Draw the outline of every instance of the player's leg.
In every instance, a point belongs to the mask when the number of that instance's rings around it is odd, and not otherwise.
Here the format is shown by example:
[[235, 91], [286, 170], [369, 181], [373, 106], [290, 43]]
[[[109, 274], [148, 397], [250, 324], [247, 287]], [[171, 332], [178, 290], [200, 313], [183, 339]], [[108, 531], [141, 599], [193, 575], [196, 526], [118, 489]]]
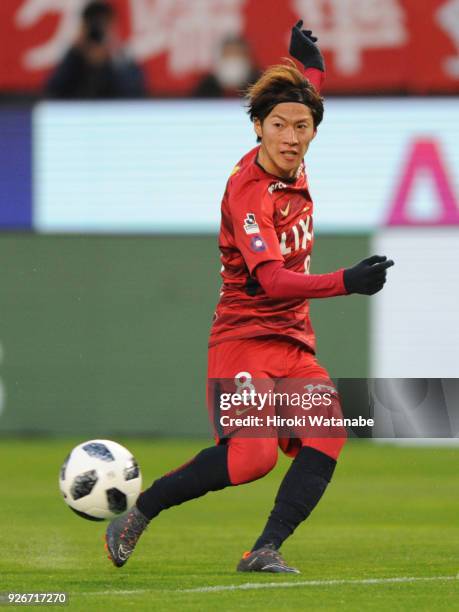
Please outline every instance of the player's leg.
[[322, 497], [332, 477], [336, 464], [336, 460], [324, 453], [308, 446], [303, 446], [298, 451], [282, 481], [275, 499], [274, 506], [263, 530], [253, 546], [252, 552], [266, 546], [271, 546], [277, 550], [294, 531], [311, 513]]
[[[297, 569], [287, 565], [278, 552], [283, 543], [310, 514], [322, 497], [332, 477], [337, 461], [328, 455], [310, 447], [302, 446], [298, 451], [282, 481], [275, 499], [274, 506], [262, 532], [249, 552], [244, 554], [237, 567], [238, 571], [271, 571], [293, 573], [300, 573]], [[269, 562], [264, 561], [269, 558]]]
[[247, 483], [262, 477], [274, 467], [277, 459], [277, 440], [273, 438], [264, 439], [239, 438], [235, 437], [222, 444], [202, 450], [192, 460], [158, 479], [145, 491], [140, 495], [135, 507], [124, 516], [114, 519], [108, 526], [106, 536], [106, 548], [113, 563], [119, 567], [125, 564], [132, 553], [139, 539], [151, 520], [161, 512], [169, 508], [200, 497], [211, 491], [216, 491], [226, 487]]
[[[107, 549], [114, 564], [120, 567], [124, 564], [132, 553], [140, 536], [151, 520], [164, 510], [202, 496], [211, 491], [220, 490], [228, 486], [241, 484], [252, 481], [263, 476], [273, 468], [277, 459], [277, 438], [244, 438], [237, 435], [212, 447], [204, 449], [188, 462], [158, 479], [145, 491], [140, 495], [134, 508], [126, 515], [113, 520], [108, 526], [106, 536]], [[214, 350], [209, 357], [209, 379], [214, 380], [218, 378], [228, 380], [240, 371], [252, 371], [254, 377], [262, 376], [266, 377], [266, 373], [254, 368], [260, 356], [256, 344], [248, 342], [249, 346], [244, 345], [230, 346], [223, 345], [219, 350]], [[245, 355], [243, 363], [234, 363], [241, 359], [241, 355]]]
[[[277, 460], [277, 438], [252, 438], [239, 436], [237, 429], [228, 429], [216, 428], [215, 434], [217, 445], [203, 450], [190, 461], [154, 482], [152, 486], [140, 495], [137, 504], [138, 509], [150, 520], [156, 516], [163, 510], [201, 496], [210, 491], [216, 491], [231, 485], [241, 484], [255, 480], [263, 476], [273, 468]], [[260, 367], [260, 353], [257, 341], [244, 341], [226, 342], [209, 350], [208, 391], [209, 415], [213, 425], [218, 418], [220, 390], [215, 397], [215, 388], [230, 384], [232, 392], [241, 391], [241, 384], [246, 384], [248, 380], [262, 379], [266, 387], [273, 387], [273, 383], [268, 377], [268, 373]]]
[[277, 460], [277, 439], [245, 438], [234, 437], [225, 442], [201, 451], [191, 460], [183, 465], [158, 479], [145, 491], [139, 497], [136, 506], [148, 520], [155, 518], [160, 512], [169, 508], [200, 497], [211, 491], [217, 491], [227, 487], [251, 482], [267, 474], [274, 466]]
[[[307, 437], [300, 439], [281, 439], [280, 444], [282, 450], [294, 458], [279, 488], [272, 511], [261, 534], [257, 539], [252, 549], [253, 557], [260, 549], [271, 547], [277, 550], [282, 544], [310, 514], [320, 501], [332, 477], [339, 454], [345, 442], [345, 431], [335, 431], [322, 438]], [[328, 373], [316, 361], [314, 356], [293, 345], [287, 350], [289, 362], [296, 364], [290, 371], [290, 376], [299, 380], [318, 380], [332, 387]], [[330, 409], [335, 416], [341, 415], [338, 395], [333, 394], [333, 403]]]

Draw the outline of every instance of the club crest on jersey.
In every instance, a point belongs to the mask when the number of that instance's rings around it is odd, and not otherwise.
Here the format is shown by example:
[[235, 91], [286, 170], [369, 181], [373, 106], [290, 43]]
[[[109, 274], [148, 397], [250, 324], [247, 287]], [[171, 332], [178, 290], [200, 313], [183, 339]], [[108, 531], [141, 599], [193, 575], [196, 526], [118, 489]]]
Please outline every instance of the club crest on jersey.
[[252, 237], [250, 244], [252, 251], [257, 252], [262, 252], [266, 250], [266, 245], [261, 236], [257, 235]]
[[252, 234], [258, 234], [260, 230], [256, 220], [255, 215], [254, 213], [247, 213], [247, 215], [244, 221], [244, 229], [245, 233], [249, 235]]
[[289, 186], [288, 185], [282, 182], [275, 182], [277, 183], [273, 183], [268, 187], [268, 191], [271, 195], [274, 191], [276, 191], [287, 188]]

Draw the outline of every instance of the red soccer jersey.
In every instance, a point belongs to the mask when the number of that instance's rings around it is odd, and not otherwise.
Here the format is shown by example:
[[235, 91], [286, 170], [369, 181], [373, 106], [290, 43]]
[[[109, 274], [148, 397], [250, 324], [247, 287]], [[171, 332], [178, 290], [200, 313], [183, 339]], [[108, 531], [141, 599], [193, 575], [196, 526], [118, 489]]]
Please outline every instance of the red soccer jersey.
[[222, 216], [219, 243], [221, 254], [223, 284], [210, 335], [210, 347], [222, 341], [261, 336], [287, 336], [305, 344], [311, 351], [315, 351], [315, 338], [309, 316], [309, 303], [307, 299], [273, 299], [268, 297], [255, 279], [254, 270], [260, 263], [277, 260], [283, 262], [286, 269], [301, 273], [308, 273], [313, 243], [312, 215], [313, 207], [303, 162], [294, 180], [288, 181], [267, 173], [257, 162], [258, 145], [242, 158], [230, 176], [222, 202]]

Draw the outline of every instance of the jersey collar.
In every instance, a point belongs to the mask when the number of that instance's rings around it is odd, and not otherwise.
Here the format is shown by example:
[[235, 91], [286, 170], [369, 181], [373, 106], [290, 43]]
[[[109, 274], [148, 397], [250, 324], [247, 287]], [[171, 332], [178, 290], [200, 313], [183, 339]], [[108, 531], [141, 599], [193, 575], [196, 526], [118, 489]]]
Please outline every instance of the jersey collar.
[[249, 154], [251, 158], [252, 167], [256, 170], [256, 174], [261, 178], [265, 178], [269, 177], [278, 182], [282, 182], [293, 187], [300, 187], [304, 188], [306, 181], [304, 160], [301, 163], [295, 177], [287, 179], [270, 173], [265, 170], [258, 160], [258, 155], [261, 144], [252, 150]]

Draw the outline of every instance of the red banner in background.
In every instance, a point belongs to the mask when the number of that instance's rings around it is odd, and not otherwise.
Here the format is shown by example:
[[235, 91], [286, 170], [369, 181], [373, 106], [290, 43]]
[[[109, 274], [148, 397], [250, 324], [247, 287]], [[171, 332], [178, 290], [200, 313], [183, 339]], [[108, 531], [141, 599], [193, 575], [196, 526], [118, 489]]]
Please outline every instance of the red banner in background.
[[[459, 0], [292, 0], [135, 0], [112, 0], [120, 16], [120, 34], [137, 60], [144, 67], [150, 90], [159, 95], [187, 95], [201, 75], [212, 69], [219, 42], [230, 35], [242, 35], [250, 42], [255, 60], [261, 68], [278, 61], [287, 54], [290, 27], [300, 17], [317, 36], [327, 62], [328, 74], [326, 91], [336, 93], [385, 93], [397, 92], [420, 93], [459, 93]], [[45, 79], [78, 33], [79, 14], [88, 0], [1, 0], [0, 5], [0, 90], [40, 91]]]

